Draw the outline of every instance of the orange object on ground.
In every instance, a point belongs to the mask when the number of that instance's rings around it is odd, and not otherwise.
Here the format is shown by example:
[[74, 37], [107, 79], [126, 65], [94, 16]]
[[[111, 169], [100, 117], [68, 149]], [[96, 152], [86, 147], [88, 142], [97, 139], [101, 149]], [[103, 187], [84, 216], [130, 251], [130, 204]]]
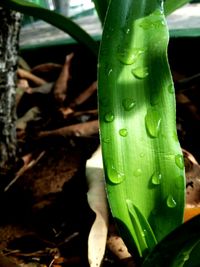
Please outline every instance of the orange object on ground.
[[200, 207], [186, 207], [184, 213], [184, 222], [185, 222], [189, 220], [195, 216], [200, 214]]

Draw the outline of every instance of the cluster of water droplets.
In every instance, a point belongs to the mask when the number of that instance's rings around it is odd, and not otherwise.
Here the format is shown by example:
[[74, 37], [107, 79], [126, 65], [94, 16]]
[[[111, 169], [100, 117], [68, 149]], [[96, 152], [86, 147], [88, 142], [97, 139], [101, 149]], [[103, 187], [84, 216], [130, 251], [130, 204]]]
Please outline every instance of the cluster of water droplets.
[[[118, 50], [117, 54], [117, 58], [121, 64], [126, 65], [136, 65], [136, 66], [131, 69], [131, 73], [134, 78], [139, 80], [143, 80], [149, 76], [149, 68], [146, 66], [138, 66], [138, 61], [143, 54], [144, 54], [146, 50], [142, 48], [134, 48], [130, 49], [124, 48]], [[158, 137], [161, 127], [161, 117], [159, 111], [155, 108], [158, 104], [158, 100], [156, 96], [151, 98], [151, 106], [149, 107], [145, 116], [145, 125], [148, 136], [153, 139]], [[161, 18], [162, 13], [159, 9], [142, 21], [139, 26], [145, 30], [153, 28], [157, 29], [165, 26], [165, 23], [162, 17]], [[108, 177], [111, 183], [116, 184], [122, 183], [125, 179], [125, 175], [123, 171], [118, 170], [112, 166], [108, 171]], [[128, 112], [134, 109], [136, 105], [136, 101], [131, 98], [123, 98], [122, 101], [122, 106], [124, 110]], [[153, 186], [156, 187], [161, 186], [163, 177], [160, 172], [155, 171], [150, 178]], [[177, 202], [172, 194], [168, 194], [166, 198], [166, 206], [171, 209], [175, 208], [177, 206]], [[182, 170], [184, 168], [184, 164], [182, 155], [177, 154], [179, 155], [175, 155], [175, 162], [176, 166]], [[104, 116], [104, 121], [107, 123], [111, 123], [114, 121], [115, 117], [113, 112], [107, 112]], [[118, 134], [122, 137], [128, 136], [128, 132], [126, 128], [120, 128]], [[171, 94], [174, 94], [174, 88], [172, 83], [166, 86], [167, 91]], [[134, 176], [138, 177], [142, 175], [142, 171], [139, 167], [133, 174]], [[111, 67], [107, 73], [108, 77], [112, 74], [113, 70]], [[127, 27], [126, 31], [124, 30], [125, 34], [129, 35], [131, 30]], [[108, 138], [103, 140], [103, 142], [108, 143], [111, 141]], [[140, 157], [144, 157], [144, 153], [140, 153]], [[176, 132], [174, 138], [174, 140], [176, 136]]]
[[131, 49], [127, 48], [122, 48], [124, 49], [119, 49], [119, 51], [117, 53], [118, 60], [123, 64], [126, 65], [131, 65], [137, 62], [137, 61], [142, 54], [144, 54], [145, 50], [140, 48], [135, 48]]
[[165, 27], [165, 21], [163, 19], [163, 12], [159, 9], [158, 9], [151, 14], [143, 19], [142, 20], [139, 26], [145, 30], [152, 29], [159, 29]]

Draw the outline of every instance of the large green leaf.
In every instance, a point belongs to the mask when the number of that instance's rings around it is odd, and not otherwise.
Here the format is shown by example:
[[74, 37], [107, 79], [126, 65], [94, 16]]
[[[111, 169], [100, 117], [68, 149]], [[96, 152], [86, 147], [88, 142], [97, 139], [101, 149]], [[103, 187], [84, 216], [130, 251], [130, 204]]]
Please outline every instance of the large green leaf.
[[111, 0], [104, 27], [99, 59], [98, 84], [100, 127], [101, 142], [109, 202], [113, 215], [118, 223], [122, 236], [131, 252], [136, 247], [141, 257], [147, 254], [156, 243], [148, 241], [155, 240], [160, 241], [170, 232], [182, 223], [184, 206], [185, 190], [184, 163], [180, 146], [177, 138], [176, 127], [175, 100], [174, 89], [167, 58], [167, 48], [169, 36], [161, 1], [153, 0], [126, 0]]
[[89, 49], [97, 56], [98, 52], [98, 46], [97, 44], [90, 35], [79, 26], [71, 20], [68, 18], [53, 11], [44, 8], [34, 3], [23, 0], [1, 0], [1, 1], [0, 5], [6, 8], [14, 9], [15, 10], [26, 14], [32, 16], [34, 16], [43, 20], [53, 25], [67, 33], [72, 37], [78, 42], [84, 45]]

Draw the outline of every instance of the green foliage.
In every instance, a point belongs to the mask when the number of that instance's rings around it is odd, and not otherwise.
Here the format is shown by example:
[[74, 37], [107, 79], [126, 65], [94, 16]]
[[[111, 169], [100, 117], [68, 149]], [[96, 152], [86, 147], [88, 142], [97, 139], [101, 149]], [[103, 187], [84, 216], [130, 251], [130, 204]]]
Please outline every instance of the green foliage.
[[[167, 58], [167, 49], [169, 38], [165, 17], [179, 7], [189, 2], [185, 0], [166, 0], [163, 7], [163, 0], [93, 0], [103, 26], [103, 33], [99, 58], [98, 85], [100, 131], [104, 165], [109, 203], [113, 214], [117, 222], [123, 238], [130, 251], [142, 258], [143, 262], [142, 267], [198, 267], [199, 262], [200, 236], [199, 230], [200, 216], [195, 218], [187, 223], [182, 225], [185, 197], [185, 187], [184, 166], [182, 154], [176, 131], [176, 118], [174, 89]], [[68, 18], [24, 0], [1, 0], [1, 6], [14, 9], [23, 13], [40, 18], [69, 34], [79, 42], [89, 48], [97, 57], [98, 47], [95, 41], [83, 30]]]
[[53, 25], [61, 30], [62, 30], [70, 35], [78, 42], [82, 44], [92, 51], [92, 53], [97, 56], [98, 52], [98, 46], [95, 40], [85, 31], [70, 19], [64, 16], [52, 11], [42, 7], [41, 6], [34, 3], [23, 0], [1, 0], [1, 4], [0, 5], [6, 8], [10, 8], [15, 10], [26, 14], [27, 15], [34, 16], [43, 20]]
[[161, 267], [159, 266], [166, 267], [199, 267], [200, 257], [199, 251], [200, 247], [200, 214], [187, 222], [183, 224], [178, 228], [172, 232], [156, 246], [146, 258], [143, 263], [142, 267]]
[[186, 4], [192, 1], [190, 0], [165, 0], [164, 5], [165, 15], [167, 16], [177, 9]]
[[154, 0], [126, 0], [111, 0], [104, 27], [99, 58], [98, 86], [99, 90], [99, 110], [101, 142], [109, 203], [122, 235], [130, 251], [133, 251], [133, 242], [141, 258], [146, 256], [156, 244], [177, 227], [182, 224], [185, 199], [185, 187], [184, 166], [182, 154], [176, 131], [175, 97], [173, 84], [167, 59], [168, 30], [160, 1]]
[[[171, 14], [174, 11], [184, 5], [192, 1], [190, 0], [165, 0], [164, 3], [164, 7], [165, 15], [167, 16]], [[110, 0], [93, 0], [96, 9], [100, 20], [102, 24], [103, 25], [105, 18], [108, 7], [109, 6]], [[198, 1], [195, 2], [199, 2], [199, 0]]]
[[93, 2], [94, 2], [97, 13], [102, 24], [103, 25], [105, 17], [108, 7], [108, 6], [110, 2], [110, 0], [93, 0]]

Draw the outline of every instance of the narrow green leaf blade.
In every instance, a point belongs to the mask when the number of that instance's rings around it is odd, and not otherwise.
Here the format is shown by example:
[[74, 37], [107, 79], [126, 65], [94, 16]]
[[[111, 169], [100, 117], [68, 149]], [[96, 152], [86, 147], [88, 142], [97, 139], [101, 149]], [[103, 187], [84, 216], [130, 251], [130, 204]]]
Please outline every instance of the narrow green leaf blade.
[[200, 257], [199, 249], [200, 247], [200, 214], [187, 222], [183, 224], [172, 232], [161, 241], [151, 252], [145, 259], [141, 267], [183, 267], [181, 266], [188, 267], [199, 267]]
[[97, 13], [102, 25], [104, 24], [104, 22], [106, 14], [110, 0], [93, 0], [93, 2], [94, 2]]
[[192, 1], [190, 0], [165, 0], [164, 3], [164, 7], [165, 15], [167, 16], [174, 12], [177, 9], [190, 2]]
[[156, 239], [152, 230], [151, 227], [146, 219], [140, 211], [133, 203], [132, 201], [127, 199], [126, 202], [130, 216], [134, 229], [138, 229], [136, 230], [137, 240], [137, 246], [139, 251], [144, 254], [147, 253], [148, 253], [149, 248], [154, 247], [157, 243]]
[[[184, 267], [199, 267], [200, 257], [200, 241], [196, 244], [196, 245], [191, 252], [189, 258], [191, 258], [187, 261], [185, 263]], [[200, 237], [198, 238], [200, 239]]]
[[23, 0], [1, 0], [1, 1], [0, 5], [6, 8], [14, 9], [15, 10], [25, 14], [39, 18], [53, 25], [71, 36], [78, 42], [82, 44], [92, 51], [92, 52], [96, 57], [98, 53], [98, 45], [92, 37], [77, 24], [68, 18], [53, 11], [44, 8], [34, 3]]

